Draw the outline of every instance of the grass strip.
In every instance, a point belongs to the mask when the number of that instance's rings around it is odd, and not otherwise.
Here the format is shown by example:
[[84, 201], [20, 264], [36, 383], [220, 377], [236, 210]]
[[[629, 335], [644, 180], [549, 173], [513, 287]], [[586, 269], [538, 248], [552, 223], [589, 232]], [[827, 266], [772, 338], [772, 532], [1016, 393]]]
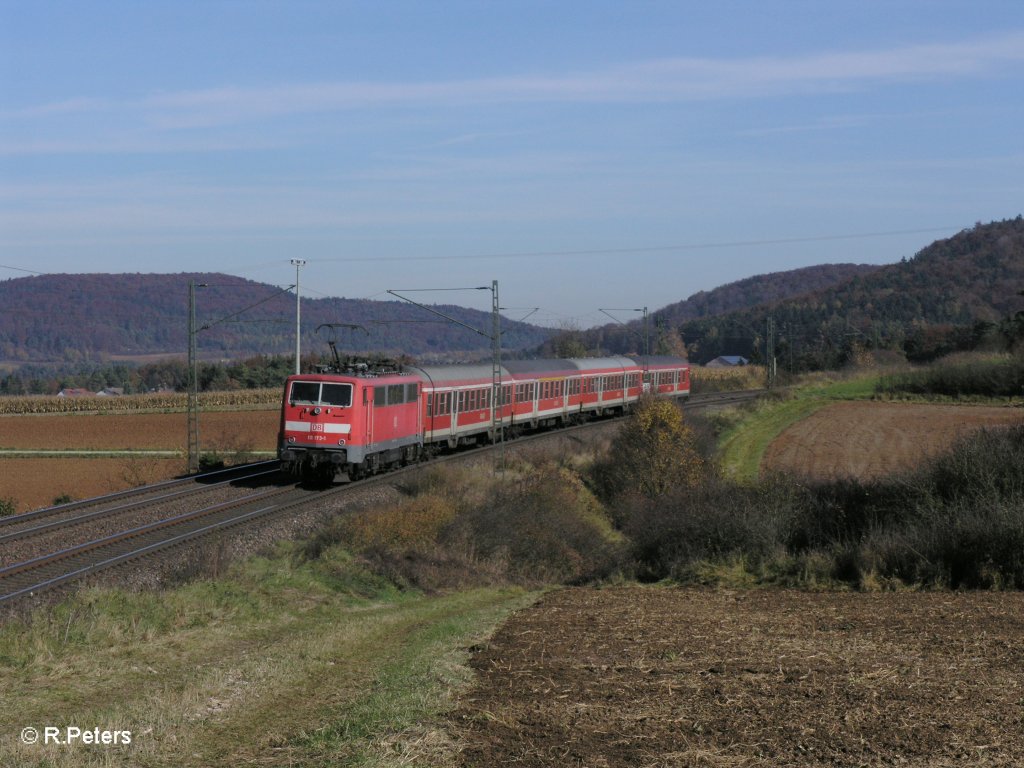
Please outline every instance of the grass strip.
[[719, 450], [722, 467], [726, 474], [741, 482], [750, 482], [758, 478], [763, 457], [769, 445], [789, 426], [809, 416], [832, 402], [843, 400], [867, 399], [873, 396], [877, 378], [872, 376], [845, 380], [798, 389], [787, 399], [762, 401], [744, 418], [724, 433], [719, 440]]
[[[531, 602], [536, 595], [513, 589], [477, 589], [441, 596], [400, 593], [338, 547], [314, 562], [298, 565], [287, 555], [249, 561], [223, 579], [197, 582], [162, 592], [86, 591], [24, 621], [8, 621], [0, 630], [0, 686], [4, 697], [0, 720], [0, 764], [37, 768], [102, 766], [191, 767], [250, 765], [299, 766], [391, 764], [422, 741], [423, 724], [446, 709], [452, 691], [469, 678], [463, 663], [467, 648], [483, 638], [512, 611]], [[24, 745], [17, 736], [28, 726], [131, 731], [131, 745]], [[443, 762], [443, 748], [425, 762]]]

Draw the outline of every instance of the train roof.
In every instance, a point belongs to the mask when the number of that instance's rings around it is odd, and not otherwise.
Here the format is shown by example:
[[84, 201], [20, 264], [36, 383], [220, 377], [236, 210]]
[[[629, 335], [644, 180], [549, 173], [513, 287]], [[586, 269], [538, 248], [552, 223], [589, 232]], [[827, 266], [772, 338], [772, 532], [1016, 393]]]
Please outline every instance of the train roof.
[[637, 366], [636, 362], [627, 357], [619, 356], [610, 356], [612, 357], [592, 358], [576, 358], [565, 361], [572, 364], [577, 370], [584, 371], [588, 371], [608, 369], [620, 369]]
[[505, 361], [504, 365], [511, 374], [539, 374], [571, 371], [575, 368], [568, 359], [527, 359], [525, 360], [511, 360]]
[[631, 355], [630, 358], [633, 364], [643, 366], [646, 358], [646, 363], [648, 367], [679, 367], [689, 365], [688, 361], [678, 357], [662, 355], [652, 355], [647, 357], [640, 355]]
[[[510, 360], [504, 361], [501, 370], [502, 379], [512, 380], [537, 376], [606, 370], [613, 371], [636, 367], [640, 363], [622, 355], [597, 358]], [[420, 376], [426, 381], [435, 384], [448, 384], [470, 380], [490, 379], [492, 372], [491, 366], [484, 364], [459, 364], [451, 365], [409, 366], [405, 369]], [[651, 358], [674, 364], [680, 362], [675, 358]]]
[[[492, 375], [492, 369], [491, 365], [475, 364], [454, 364], [450, 365], [406, 366], [406, 370], [420, 376], [425, 382], [433, 384], [449, 384], [469, 380], [490, 379]], [[503, 377], [508, 373], [503, 367], [502, 372]]]

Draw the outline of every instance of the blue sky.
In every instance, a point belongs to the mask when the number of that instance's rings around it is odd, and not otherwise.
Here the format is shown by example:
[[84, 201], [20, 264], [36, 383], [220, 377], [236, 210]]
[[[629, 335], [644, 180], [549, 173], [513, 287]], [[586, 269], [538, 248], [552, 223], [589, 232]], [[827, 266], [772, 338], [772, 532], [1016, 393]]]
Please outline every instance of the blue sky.
[[[530, 320], [584, 326], [605, 322], [600, 307], [658, 307], [738, 278], [825, 262], [891, 263], [974, 223], [1024, 213], [1024, 3], [1017, 0], [784, 0], [692, 2], [315, 2], [305, 1], [0, 2], [0, 280], [37, 272], [227, 272], [278, 285], [294, 281], [290, 258], [304, 258], [303, 294], [378, 298], [388, 289], [500, 285], [503, 306], [541, 308]], [[419, 296], [489, 309], [486, 294]]]

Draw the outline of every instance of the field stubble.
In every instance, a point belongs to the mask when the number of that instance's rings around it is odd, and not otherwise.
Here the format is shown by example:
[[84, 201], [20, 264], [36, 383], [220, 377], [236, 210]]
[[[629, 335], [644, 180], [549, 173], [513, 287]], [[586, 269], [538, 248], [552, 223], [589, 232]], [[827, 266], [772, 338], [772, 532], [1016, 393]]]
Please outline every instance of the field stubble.
[[1012, 766], [1024, 762], [1024, 649], [1018, 641], [1024, 628], [1024, 595], [1017, 593], [812, 593], [783, 590], [745, 591], [625, 587], [608, 589], [568, 589], [553, 593], [506, 624], [471, 658], [478, 680], [449, 720], [454, 737], [463, 744], [463, 765], [828, 766], [894, 765], [925, 766]]
[[[51, 504], [55, 498], [65, 495], [74, 499], [86, 498], [172, 478], [184, 472], [187, 437], [187, 416], [183, 413], [125, 413], [121, 414], [74, 414], [0, 416], [0, 450], [74, 450], [78, 451], [167, 450], [181, 452], [181, 458], [158, 458], [139, 456], [120, 458], [42, 457], [34, 458], [16, 457], [0, 458], [0, 498], [15, 500], [17, 511], [21, 512]], [[272, 451], [275, 447], [279, 415], [275, 409], [200, 413], [201, 450], [222, 455], [245, 457], [252, 451]]]

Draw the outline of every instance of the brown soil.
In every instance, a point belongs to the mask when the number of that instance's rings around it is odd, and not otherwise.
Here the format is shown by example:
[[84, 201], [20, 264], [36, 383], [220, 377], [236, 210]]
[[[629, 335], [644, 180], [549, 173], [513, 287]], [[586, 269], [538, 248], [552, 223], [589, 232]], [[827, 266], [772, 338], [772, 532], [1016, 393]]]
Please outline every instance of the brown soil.
[[471, 660], [478, 679], [448, 723], [454, 737], [463, 744], [462, 763], [468, 766], [914, 766], [1007, 766], [1024, 764], [1024, 593], [903, 593], [873, 594], [743, 591], [629, 587], [609, 589], [568, 589], [553, 593], [508, 622]]
[[[152, 449], [185, 450], [187, 446], [187, 415], [183, 413], [127, 413], [123, 414], [60, 414], [5, 416], [0, 419], [0, 449], [87, 449], [91, 450]], [[203, 449], [244, 447], [251, 450], [274, 450], [279, 423], [279, 410], [246, 411], [200, 413], [200, 431]]]
[[870, 478], [913, 467], [923, 458], [949, 448], [957, 438], [976, 429], [1024, 422], [1024, 413], [1020, 408], [864, 402], [842, 402], [829, 405], [788, 428], [768, 447], [761, 468], [785, 471], [815, 479], [826, 479], [842, 476]]
[[170, 479], [185, 472], [185, 458], [172, 459], [135, 457], [129, 458], [0, 458], [0, 498], [14, 498], [18, 513], [52, 505], [57, 497], [65, 495], [77, 500], [103, 495], [117, 491]]
[[[128, 413], [124, 414], [93, 414], [25, 415], [0, 417], [0, 448], [19, 450], [175, 450], [183, 452], [181, 459], [153, 458], [144, 456], [120, 458], [41, 457], [35, 458], [0, 458], [0, 499], [14, 498], [18, 513], [50, 505], [56, 497], [66, 494], [75, 499], [82, 499], [172, 478], [186, 471], [187, 416], [183, 413], [155, 414]], [[228, 457], [245, 455], [249, 451], [271, 451], [275, 449], [279, 417], [278, 410], [200, 413], [201, 452], [217, 451]]]

